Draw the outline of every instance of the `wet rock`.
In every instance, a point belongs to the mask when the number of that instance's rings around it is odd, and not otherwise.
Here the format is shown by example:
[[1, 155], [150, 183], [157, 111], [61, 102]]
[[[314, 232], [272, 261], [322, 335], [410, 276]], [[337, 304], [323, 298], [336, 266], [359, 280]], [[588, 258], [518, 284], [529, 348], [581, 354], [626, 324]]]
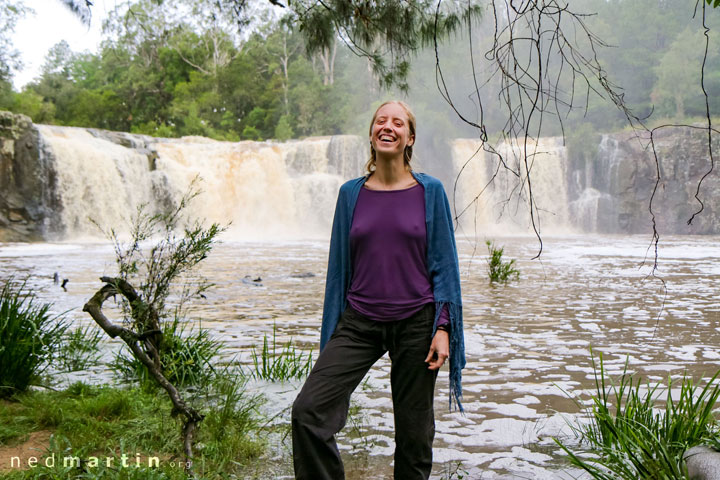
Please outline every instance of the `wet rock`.
[[[634, 133], [619, 133], [603, 135], [596, 155], [590, 163], [568, 157], [569, 178], [574, 179], [568, 201], [585, 207], [576, 212], [576, 217], [586, 231], [595, 231], [603, 233], [644, 233], [652, 230], [652, 217], [648, 210], [653, 193], [652, 207], [658, 231], [665, 234], [710, 234], [720, 232], [720, 177], [716, 173], [703, 178], [710, 168], [707, 132], [700, 129], [684, 128], [660, 129], [654, 138], [657, 163], [647, 138], [640, 138]], [[702, 206], [694, 197], [702, 178], [702, 185], [699, 196], [704, 205], [703, 212], [694, 218], [692, 225], [686, 223]], [[713, 139], [713, 150], [720, 149], [720, 138]], [[656, 188], [658, 169], [661, 177]]]
[[683, 456], [688, 470], [688, 477], [692, 480], [720, 480], [720, 453], [706, 446], [697, 446], [687, 450]]
[[21, 213], [17, 210], [10, 210], [7, 217], [10, 222], [19, 223], [17, 222], [22, 222], [27, 223], [27, 221]]
[[56, 176], [50, 159], [41, 152], [38, 131], [28, 116], [7, 112], [0, 112], [0, 241], [23, 241], [40, 240], [48, 237], [53, 224], [53, 219], [58, 216], [53, 214], [59, 207], [56, 191]]
[[155, 138], [145, 135], [133, 134], [125, 132], [118, 132], [92, 128], [88, 128], [87, 131], [94, 136], [127, 148], [138, 149], [147, 149], [148, 145], [155, 142]]
[[264, 285], [261, 284], [262, 280], [259, 276], [253, 279], [250, 275], [245, 275], [243, 279], [241, 279], [241, 282], [248, 285], [256, 286], [260, 287]]
[[143, 148], [138, 150], [147, 157], [148, 161], [148, 165], [149, 171], [157, 171], [157, 164], [156, 162], [159, 157], [158, 152], [153, 148]]
[[304, 272], [300, 273], [294, 273], [289, 276], [292, 278], [311, 278], [316, 276], [314, 273], [310, 272]]

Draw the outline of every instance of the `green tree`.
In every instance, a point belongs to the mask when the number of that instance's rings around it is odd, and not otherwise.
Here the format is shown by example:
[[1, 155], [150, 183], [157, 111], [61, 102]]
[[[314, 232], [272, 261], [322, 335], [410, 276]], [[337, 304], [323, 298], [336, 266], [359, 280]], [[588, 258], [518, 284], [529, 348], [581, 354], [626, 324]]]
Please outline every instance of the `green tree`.
[[[652, 93], [652, 98], [658, 109], [658, 113], [682, 121], [687, 115], [704, 115], [704, 105], [700, 86], [701, 72], [704, 52], [696, 47], [704, 42], [703, 33], [689, 26], [676, 37], [661, 59], [655, 70], [657, 74], [658, 80]], [[718, 72], [717, 52], [710, 50], [706, 61], [713, 71]]]
[[21, 66], [20, 55], [18, 50], [12, 45], [11, 36], [14, 32], [18, 21], [33, 10], [25, 5], [21, 0], [0, 0], [0, 35], [0, 82], [7, 82], [11, 78], [13, 70], [17, 69]]
[[53, 123], [56, 108], [55, 104], [44, 100], [42, 96], [32, 90], [26, 90], [13, 96], [13, 102], [9, 106], [14, 112], [24, 114], [30, 117], [36, 123], [43, 123], [48, 124]]
[[275, 128], [275, 133], [274, 138], [280, 141], [286, 141], [294, 137], [294, 132], [290, 123], [290, 119], [289, 115], [284, 115], [280, 117], [280, 118]]

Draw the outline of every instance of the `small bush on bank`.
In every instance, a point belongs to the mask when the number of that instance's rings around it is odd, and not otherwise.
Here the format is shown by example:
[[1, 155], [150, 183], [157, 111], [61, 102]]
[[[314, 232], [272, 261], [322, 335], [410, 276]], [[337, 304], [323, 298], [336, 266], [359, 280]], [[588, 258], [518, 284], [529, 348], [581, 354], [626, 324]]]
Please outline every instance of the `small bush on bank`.
[[4, 284], [0, 293], [0, 398], [8, 397], [18, 392], [23, 392], [31, 385], [38, 382], [42, 373], [47, 369], [52, 359], [60, 349], [68, 326], [61, 316], [50, 315], [51, 304], [39, 304], [33, 294], [26, 291], [25, 284], [16, 283], [11, 279]]
[[[164, 325], [163, 342], [159, 353], [164, 376], [173, 384], [179, 387], [206, 385], [215, 374], [212, 364], [213, 359], [217, 356], [222, 347], [222, 343], [218, 340], [211, 337], [209, 331], [199, 326], [186, 331], [187, 322], [182, 322], [177, 318]], [[146, 368], [137, 358], [129, 353], [129, 349], [124, 346], [122, 350], [118, 353], [111, 367], [127, 380], [136, 381], [145, 388], [153, 389], [159, 387]]]

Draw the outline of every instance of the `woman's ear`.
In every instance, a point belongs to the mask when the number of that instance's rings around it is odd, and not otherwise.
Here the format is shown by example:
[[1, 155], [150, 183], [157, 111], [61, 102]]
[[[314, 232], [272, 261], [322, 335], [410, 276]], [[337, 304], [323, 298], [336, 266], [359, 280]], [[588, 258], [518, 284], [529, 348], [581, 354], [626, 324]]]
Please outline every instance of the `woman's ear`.
[[407, 145], [407, 146], [411, 146], [410, 147], [414, 145], [415, 137], [413, 134], [409, 139]]

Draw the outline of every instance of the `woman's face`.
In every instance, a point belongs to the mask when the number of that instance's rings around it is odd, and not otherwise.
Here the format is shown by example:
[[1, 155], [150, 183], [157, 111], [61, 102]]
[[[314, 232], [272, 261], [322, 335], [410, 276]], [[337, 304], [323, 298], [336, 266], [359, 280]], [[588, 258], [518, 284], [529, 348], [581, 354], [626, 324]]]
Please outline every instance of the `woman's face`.
[[371, 130], [370, 141], [377, 154], [384, 156], [402, 156], [406, 146], [412, 146], [414, 142], [414, 136], [410, 134], [409, 121], [406, 111], [402, 106], [396, 103], [390, 103], [381, 107], [377, 112]]

